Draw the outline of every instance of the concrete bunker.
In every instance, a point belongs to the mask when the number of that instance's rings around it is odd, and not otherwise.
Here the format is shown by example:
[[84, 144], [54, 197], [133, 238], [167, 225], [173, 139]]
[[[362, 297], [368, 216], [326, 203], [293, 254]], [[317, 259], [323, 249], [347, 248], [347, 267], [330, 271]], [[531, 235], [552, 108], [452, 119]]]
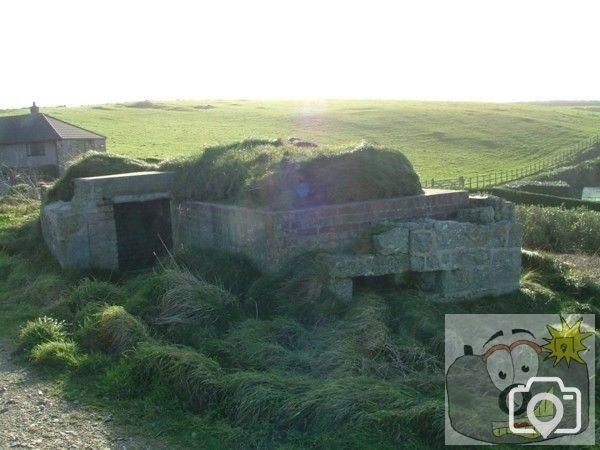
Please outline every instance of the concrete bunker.
[[318, 252], [327, 267], [328, 288], [340, 298], [352, 298], [354, 280], [387, 275], [417, 283], [432, 297], [442, 301], [504, 294], [518, 290], [520, 272], [521, 227], [516, 223], [513, 204], [493, 196], [471, 196], [465, 191], [427, 189], [419, 195], [283, 210], [273, 210], [172, 198], [173, 172], [139, 172], [119, 175], [76, 179], [74, 196], [70, 202], [59, 201], [44, 205], [42, 214], [43, 233], [48, 246], [64, 268], [129, 270], [151, 265], [163, 249], [178, 248], [200, 251], [205, 248], [244, 254], [264, 273], [274, 273], [292, 263], [296, 257], [307, 252]]
[[117, 175], [81, 178], [74, 179], [74, 195], [70, 202], [58, 201], [43, 206], [41, 217], [43, 235], [48, 246], [63, 268], [75, 269], [133, 270], [149, 267], [155, 263], [157, 256], [163, 255], [173, 247], [170, 189], [173, 179], [173, 172], [137, 172]]

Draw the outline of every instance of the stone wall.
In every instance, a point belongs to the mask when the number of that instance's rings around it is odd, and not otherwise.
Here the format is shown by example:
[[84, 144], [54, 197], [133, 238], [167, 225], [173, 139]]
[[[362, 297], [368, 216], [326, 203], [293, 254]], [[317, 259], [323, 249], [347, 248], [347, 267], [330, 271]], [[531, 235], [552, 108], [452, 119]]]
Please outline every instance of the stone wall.
[[43, 154], [34, 156], [30, 154], [28, 143], [0, 145], [0, 165], [15, 168], [27, 168], [32, 167], [55, 166], [57, 163], [57, 144], [53, 141], [38, 143], [43, 146], [44, 151]]
[[[174, 248], [200, 252], [206, 248], [244, 254], [263, 272], [274, 273], [293, 262], [295, 257], [308, 252], [317, 252], [326, 263], [329, 289], [343, 299], [352, 298], [354, 278], [390, 275], [400, 284], [407, 281], [441, 301], [471, 298], [508, 293], [519, 288], [521, 230], [515, 219], [513, 205], [494, 196], [470, 197], [463, 191], [426, 190], [424, 195], [325, 206], [287, 211], [274, 211], [192, 201], [172, 201], [171, 207]], [[117, 270], [119, 259], [114, 204], [170, 198], [173, 174], [162, 172], [143, 172], [75, 180], [75, 194], [71, 202], [57, 202], [44, 206], [42, 213], [43, 234], [51, 250], [64, 268]]]
[[72, 160], [77, 156], [88, 151], [106, 151], [106, 140], [102, 138], [100, 139], [70, 139], [60, 140], [56, 142], [57, 151], [56, 156], [56, 162], [60, 175], [62, 175], [68, 167]]
[[174, 224], [174, 239], [177, 247], [196, 248], [209, 248], [245, 254], [264, 272], [276, 272], [296, 256], [314, 250], [341, 251], [354, 244], [373, 223], [406, 220], [417, 218], [446, 218], [468, 205], [468, 194], [463, 191], [450, 191], [430, 189], [422, 195], [325, 206], [287, 211], [272, 211], [192, 201], [179, 202], [175, 207]]

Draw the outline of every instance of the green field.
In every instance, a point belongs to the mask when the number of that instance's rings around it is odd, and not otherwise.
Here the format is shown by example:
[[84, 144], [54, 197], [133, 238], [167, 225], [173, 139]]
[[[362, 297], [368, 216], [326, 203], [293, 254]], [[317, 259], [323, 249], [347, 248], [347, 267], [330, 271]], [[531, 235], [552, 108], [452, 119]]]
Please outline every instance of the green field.
[[[407, 155], [423, 179], [474, 175], [496, 170], [515, 169], [549, 155], [555, 154], [570, 145], [600, 132], [600, 108], [586, 103], [558, 104], [503, 104], [358, 100], [297, 101], [198, 100], [199, 101], [139, 102], [130, 104], [72, 107], [42, 108], [43, 112], [93, 130], [107, 136], [109, 151], [129, 156], [162, 158], [188, 154], [206, 146], [238, 140], [251, 136], [268, 138], [296, 136], [329, 146], [354, 144], [364, 140], [401, 150]], [[24, 113], [27, 110], [4, 110], [0, 115]]]

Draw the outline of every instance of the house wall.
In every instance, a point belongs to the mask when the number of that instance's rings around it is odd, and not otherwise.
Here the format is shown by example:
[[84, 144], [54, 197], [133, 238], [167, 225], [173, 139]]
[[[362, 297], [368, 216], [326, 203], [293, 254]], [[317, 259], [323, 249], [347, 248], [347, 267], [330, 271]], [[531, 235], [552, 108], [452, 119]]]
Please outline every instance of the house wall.
[[90, 150], [101, 151], [106, 151], [105, 139], [71, 139], [61, 140], [57, 142], [58, 150], [58, 155], [57, 164], [59, 169], [59, 173], [61, 176], [69, 165], [70, 161], [77, 156]]
[[59, 174], [62, 175], [73, 158], [80, 154], [90, 150], [101, 151], [106, 151], [105, 139], [69, 139], [44, 142], [44, 154], [36, 156], [30, 155], [30, 144], [25, 143], [17, 144], [0, 145], [0, 165], [15, 168], [37, 167], [48, 166], [57, 166], [59, 170]]
[[36, 156], [29, 156], [28, 147], [29, 144], [16, 144], [0, 145], [0, 165], [15, 168], [49, 166], [57, 164], [57, 148], [56, 141], [42, 143], [44, 144], [45, 155]]

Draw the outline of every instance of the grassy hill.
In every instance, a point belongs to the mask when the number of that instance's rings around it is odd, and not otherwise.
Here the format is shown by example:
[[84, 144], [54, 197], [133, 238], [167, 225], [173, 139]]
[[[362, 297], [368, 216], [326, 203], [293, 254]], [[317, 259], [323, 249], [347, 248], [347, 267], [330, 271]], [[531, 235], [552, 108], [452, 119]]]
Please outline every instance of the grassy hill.
[[[190, 154], [206, 146], [243, 139], [252, 136], [268, 138], [298, 136], [330, 147], [343, 146], [365, 140], [387, 147], [399, 149], [408, 157], [423, 178], [443, 178], [514, 168], [559, 151], [564, 147], [600, 132], [600, 108], [583, 103], [505, 104], [392, 101], [361, 100], [292, 101], [204, 100], [200, 101], [151, 102], [145, 101], [126, 104], [65, 108], [43, 108], [46, 113], [107, 135], [109, 151], [132, 157], [156, 157], [163, 158]], [[24, 113], [27, 110], [4, 110], [0, 115]]]

